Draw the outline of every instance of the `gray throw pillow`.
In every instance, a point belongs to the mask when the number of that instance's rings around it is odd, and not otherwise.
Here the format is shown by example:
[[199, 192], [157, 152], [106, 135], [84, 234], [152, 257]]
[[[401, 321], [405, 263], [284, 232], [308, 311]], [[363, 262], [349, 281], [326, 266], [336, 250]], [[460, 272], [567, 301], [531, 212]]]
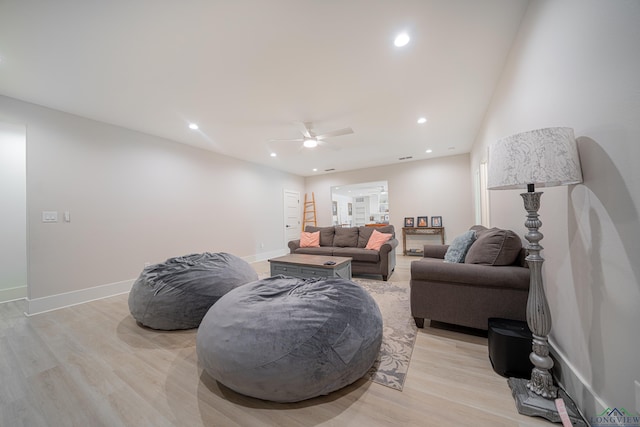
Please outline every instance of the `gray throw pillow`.
[[452, 242], [447, 250], [445, 254], [444, 261], [451, 263], [460, 263], [464, 262], [467, 253], [469, 249], [476, 239], [476, 232], [473, 230], [469, 230], [461, 235], [456, 237]]

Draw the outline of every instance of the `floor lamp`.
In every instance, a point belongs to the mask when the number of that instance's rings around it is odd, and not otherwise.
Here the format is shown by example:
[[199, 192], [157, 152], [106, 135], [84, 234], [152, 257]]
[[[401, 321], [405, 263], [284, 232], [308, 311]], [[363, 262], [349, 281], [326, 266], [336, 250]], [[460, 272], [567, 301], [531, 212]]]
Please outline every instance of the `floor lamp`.
[[518, 410], [521, 414], [541, 416], [555, 422], [560, 421], [555, 402], [557, 396], [563, 398], [570, 416], [582, 420], [573, 403], [562, 390], [554, 386], [550, 371], [554, 364], [549, 354], [548, 335], [551, 329], [551, 317], [543, 285], [542, 272], [543, 257], [539, 254], [543, 248], [539, 243], [543, 236], [539, 231], [541, 224], [538, 213], [542, 192], [536, 192], [535, 187], [548, 187], [575, 184], [582, 182], [582, 174], [574, 134], [571, 128], [556, 127], [535, 130], [510, 136], [492, 143], [489, 148], [488, 188], [493, 190], [526, 188], [527, 192], [521, 194], [527, 214], [525, 224], [528, 231], [525, 237], [529, 243], [527, 259], [530, 270], [530, 285], [526, 311], [527, 323], [533, 334], [532, 349], [530, 359], [534, 366], [529, 380], [510, 378], [509, 382]]

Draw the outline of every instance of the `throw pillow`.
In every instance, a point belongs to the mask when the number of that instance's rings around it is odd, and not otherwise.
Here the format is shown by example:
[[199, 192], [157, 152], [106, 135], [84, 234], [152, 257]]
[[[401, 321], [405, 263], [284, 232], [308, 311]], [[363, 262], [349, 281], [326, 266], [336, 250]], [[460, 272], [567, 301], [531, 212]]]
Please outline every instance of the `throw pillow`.
[[309, 232], [313, 232], [320, 231], [320, 246], [333, 246], [333, 243], [335, 231], [335, 227], [332, 226], [328, 227], [324, 227], [306, 226], [304, 231]]
[[302, 232], [300, 239], [300, 247], [320, 247], [320, 231], [315, 232]]
[[470, 230], [455, 238], [450, 245], [447, 250], [444, 257], [444, 262], [455, 263], [460, 263], [464, 262], [465, 258], [469, 249], [472, 245], [476, 239], [476, 233], [474, 230]]
[[380, 250], [381, 246], [386, 242], [392, 238], [392, 234], [381, 233], [376, 230], [374, 230], [371, 235], [365, 249]]
[[465, 259], [465, 263], [499, 266], [511, 265], [516, 261], [522, 247], [522, 241], [513, 231], [500, 229], [496, 228], [492, 228], [481, 233], [475, 242], [469, 249]]
[[388, 225], [381, 227], [376, 227], [360, 226], [359, 228], [358, 243], [357, 248], [365, 248], [370, 238], [373, 231], [376, 230], [381, 233], [390, 233], [394, 237], [394, 229], [393, 225]]

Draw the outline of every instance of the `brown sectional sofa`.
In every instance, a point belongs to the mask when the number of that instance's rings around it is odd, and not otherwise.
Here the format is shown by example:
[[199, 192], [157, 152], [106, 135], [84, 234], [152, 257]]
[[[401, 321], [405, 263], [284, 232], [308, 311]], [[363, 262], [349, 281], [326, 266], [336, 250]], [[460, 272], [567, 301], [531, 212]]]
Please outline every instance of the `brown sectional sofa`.
[[[306, 226], [304, 231], [311, 232], [320, 231], [320, 247], [300, 247], [300, 240], [295, 240], [288, 242], [290, 253], [349, 257], [353, 258], [351, 265], [353, 274], [370, 274], [381, 275], [385, 282], [392, 273], [396, 264], [396, 248], [398, 244], [393, 225], [388, 225], [383, 227], [368, 227], [364, 226], [358, 227], [320, 227]], [[379, 251], [365, 249], [370, 236], [374, 230], [383, 233], [394, 235], [390, 240], [383, 244]]]
[[522, 246], [520, 238], [510, 230], [488, 229], [481, 226], [473, 226], [477, 238], [470, 247], [463, 262], [459, 263], [443, 262], [449, 245], [425, 245], [422, 259], [412, 262], [411, 266], [410, 295], [411, 311], [417, 326], [422, 328], [426, 319], [485, 330], [488, 330], [488, 319], [494, 317], [518, 320], [525, 320], [530, 277], [530, 272], [525, 261], [526, 251]]

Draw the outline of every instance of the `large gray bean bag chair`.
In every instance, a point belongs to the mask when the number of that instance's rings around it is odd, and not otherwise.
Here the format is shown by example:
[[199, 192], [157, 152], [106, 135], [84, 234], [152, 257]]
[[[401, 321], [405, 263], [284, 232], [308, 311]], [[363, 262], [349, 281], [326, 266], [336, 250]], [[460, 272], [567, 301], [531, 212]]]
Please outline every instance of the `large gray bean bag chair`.
[[360, 379], [376, 361], [382, 341], [382, 317], [376, 302], [362, 287], [346, 279], [303, 279], [281, 276], [275, 276], [234, 289], [221, 298], [209, 311], [203, 320], [197, 334], [196, 348], [200, 364], [209, 375], [236, 392], [261, 399], [282, 402], [294, 402], [330, 393]]
[[189, 329], [198, 327], [202, 319], [212, 305], [232, 289], [258, 279], [257, 274], [247, 262], [234, 255], [226, 253], [203, 253], [171, 258], [162, 263], [146, 267], [133, 285], [129, 297], [129, 309], [134, 318], [143, 325], [154, 329], [167, 330]]

